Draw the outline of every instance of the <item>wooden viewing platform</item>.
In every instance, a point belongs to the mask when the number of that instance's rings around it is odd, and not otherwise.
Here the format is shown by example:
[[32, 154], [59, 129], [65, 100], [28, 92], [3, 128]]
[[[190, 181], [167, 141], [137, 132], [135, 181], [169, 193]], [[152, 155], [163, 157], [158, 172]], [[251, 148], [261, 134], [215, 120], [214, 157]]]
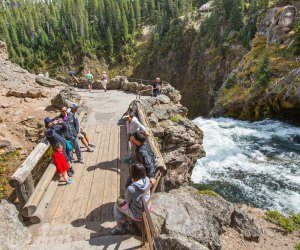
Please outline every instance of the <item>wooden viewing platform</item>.
[[60, 181], [56, 190], [51, 200], [47, 204], [44, 218], [40, 224], [29, 226], [30, 230], [33, 236], [31, 244], [24, 249], [144, 249], [148, 249], [147, 244], [142, 246], [141, 236], [131, 235], [114, 236], [110, 235], [110, 230], [116, 225], [112, 213], [112, 208], [119, 195], [125, 193], [125, 185], [128, 175], [128, 165], [124, 163], [124, 158], [128, 153], [127, 148], [128, 144], [127, 140], [126, 129], [125, 125], [117, 125], [118, 121], [134, 99], [136, 95], [117, 91], [109, 91], [105, 93], [102, 91], [95, 91], [91, 93], [81, 90], [79, 92], [85, 98], [88, 105], [92, 110], [88, 117], [84, 127], [87, 128], [89, 137], [96, 147], [94, 152], [87, 152], [85, 148], [82, 148], [84, 164], [76, 163], [74, 167], [75, 173], [73, 177], [74, 182], [70, 185], [66, 185]]

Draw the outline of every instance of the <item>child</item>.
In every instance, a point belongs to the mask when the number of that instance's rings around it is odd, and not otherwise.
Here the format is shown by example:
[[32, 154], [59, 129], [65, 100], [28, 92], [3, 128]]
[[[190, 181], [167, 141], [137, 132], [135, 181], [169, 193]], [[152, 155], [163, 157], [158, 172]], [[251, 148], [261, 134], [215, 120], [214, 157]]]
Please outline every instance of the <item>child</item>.
[[[146, 175], [145, 167], [141, 164], [134, 164], [131, 168], [132, 179], [133, 183], [127, 188], [125, 197], [125, 201], [120, 201], [114, 205], [113, 211], [114, 217], [117, 222], [117, 225], [111, 232], [112, 235], [120, 235], [125, 234], [127, 230], [126, 227], [127, 222], [132, 220], [141, 221], [142, 219], [142, 213], [143, 209], [142, 200], [142, 196], [146, 191], [145, 197], [146, 203], [150, 198], [150, 189], [148, 189], [150, 183], [149, 179]], [[148, 209], [151, 209], [151, 201], [148, 207]]]
[[57, 171], [60, 175], [61, 174], [66, 182], [66, 184], [70, 184], [73, 182], [72, 178], [69, 178], [67, 172], [68, 168], [69, 170], [69, 165], [63, 152], [63, 146], [60, 144], [55, 144], [54, 148], [55, 152], [54, 150], [53, 160], [55, 165], [56, 165]]

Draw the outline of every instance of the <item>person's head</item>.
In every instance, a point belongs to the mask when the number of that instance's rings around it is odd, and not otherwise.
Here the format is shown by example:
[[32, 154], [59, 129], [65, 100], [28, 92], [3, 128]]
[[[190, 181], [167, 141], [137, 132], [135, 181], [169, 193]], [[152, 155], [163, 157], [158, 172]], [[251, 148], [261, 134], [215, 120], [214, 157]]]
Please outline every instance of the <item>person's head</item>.
[[91, 73], [89, 69], [87, 73], [90, 74]]
[[66, 106], [62, 106], [60, 110], [62, 115], [65, 117], [66, 115], [67, 117], [67, 107]]
[[142, 164], [136, 163], [138, 164], [133, 164], [131, 167], [131, 173], [133, 181], [135, 182], [141, 179], [144, 179], [146, 177], [146, 173], [145, 168]]
[[74, 113], [76, 113], [78, 111], [79, 105], [75, 104], [77, 103], [72, 103], [70, 106], [71, 111]]
[[156, 82], [160, 82], [160, 78], [158, 76], [155, 80]]
[[56, 143], [54, 146], [55, 151], [59, 151], [59, 152], [63, 151], [63, 147], [60, 143]]
[[145, 142], [146, 138], [146, 136], [142, 133], [139, 131], [134, 132], [131, 136], [130, 139], [130, 140], [133, 144], [138, 145], [138, 146], [143, 144]]
[[46, 117], [44, 120], [45, 126], [47, 128], [49, 128], [51, 125], [52, 119], [50, 117]]
[[106, 71], [103, 71], [103, 74], [106, 74]]

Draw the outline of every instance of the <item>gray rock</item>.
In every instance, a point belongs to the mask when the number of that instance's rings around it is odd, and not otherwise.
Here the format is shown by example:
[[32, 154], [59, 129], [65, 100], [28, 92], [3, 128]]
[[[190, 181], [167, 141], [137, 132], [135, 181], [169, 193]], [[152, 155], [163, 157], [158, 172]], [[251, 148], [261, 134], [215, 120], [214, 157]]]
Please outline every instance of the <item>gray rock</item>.
[[232, 227], [236, 228], [243, 236], [244, 238], [245, 239], [249, 241], [254, 241], [258, 242], [260, 237], [261, 233], [257, 226], [254, 224], [254, 220], [248, 217], [248, 215], [246, 214], [241, 210], [237, 208], [236, 208], [232, 214], [231, 228]]
[[160, 95], [156, 98], [158, 99], [160, 103], [165, 104], [171, 103], [170, 102], [170, 98], [168, 96], [161, 94], [163, 95]]
[[123, 81], [124, 83], [127, 79], [127, 77], [123, 76], [117, 76], [113, 78], [109, 81], [109, 82], [107, 86], [107, 88], [111, 90], [116, 89], [121, 89], [122, 83]]
[[181, 188], [179, 189], [170, 191], [169, 193], [158, 193], [153, 195], [153, 205], [155, 209], [152, 215], [155, 226], [160, 235], [160, 239], [164, 248], [162, 249], [176, 249], [177, 245], [180, 249], [199, 249], [192, 247], [196, 246], [201, 247], [200, 249], [206, 249], [205, 247], [212, 249], [221, 249], [219, 234], [221, 229], [219, 224], [210, 212], [210, 211], [202, 207], [200, 203], [191, 195], [187, 188]]
[[168, 84], [166, 85], [164, 85], [161, 91], [161, 93], [169, 97], [172, 102], [175, 103], [179, 103], [181, 99], [181, 97], [180, 92], [170, 85]]
[[295, 6], [289, 5], [284, 7], [280, 15], [278, 24], [281, 29], [285, 32], [289, 32], [293, 27], [294, 22], [296, 17], [297, 10]]
[[8, 60], [8, 51], [6, 43], [2, 41], [0, 41], [0, 58], [2, 58], [4, 60]]
[[54, 80], [49, 79], [48, 81], [45, 77], [39, 76], [40, 77], [36, 77], [36, 83], [37, 83], [42, 86], [52, 88], [58, 85], [57, 82], [52, 81]]
[[13, 250], [18, 249], [24, 249], [24, 246], [30, 243], [31, 235], [26, 227], [22, 223], [19, 218], [19, 214], [15, 206], [9, 203], [5, 200], [0, 200], [0, 219], [1, 223], [0, 232], [0, 243], [1, 249]]
[[58, 95], [51, 99], [51, 102], [52, 106], [59, 108], [60, 108], [63, 106], [68, 106], [72, 103], [79, 103], [82, 97], [71, 88], [66, 88], [62, 90], [61, 90]]

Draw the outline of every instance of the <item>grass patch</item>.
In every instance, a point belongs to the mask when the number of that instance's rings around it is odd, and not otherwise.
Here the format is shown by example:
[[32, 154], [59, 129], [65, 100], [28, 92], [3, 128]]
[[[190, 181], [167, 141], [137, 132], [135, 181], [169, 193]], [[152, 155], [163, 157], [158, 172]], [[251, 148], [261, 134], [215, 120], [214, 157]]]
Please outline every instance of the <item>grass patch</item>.
[[168, 119], [175, 123], [178, 123], [180, 118], [180, 116], [179, 115], [173, 116]]
[[15, 170], [20, 164], [21, 160], [20, 153], [18, 150], [0, 155], [0, 199], [4, 198], [8, 198], [12, 191], [13, 190], [8, 183], [8, 178], [12, 175]]
[[199, 194], [208, 196], [217, 197], [221, 197], [219, 194], [211, 190], [202, 190], [197, 192], [199, 192]]
[[267, 219], [283, 229], [290, 233], [296, 230], [299, 230], [300, 228], [300, 214], [292, 214], [287, 217], [286, 217], [279, 212], [277, 211], [271, 210], [264, 213]]
[[300, 242], [298, 242], [295, 246], [295, 250], [300, 250]]

